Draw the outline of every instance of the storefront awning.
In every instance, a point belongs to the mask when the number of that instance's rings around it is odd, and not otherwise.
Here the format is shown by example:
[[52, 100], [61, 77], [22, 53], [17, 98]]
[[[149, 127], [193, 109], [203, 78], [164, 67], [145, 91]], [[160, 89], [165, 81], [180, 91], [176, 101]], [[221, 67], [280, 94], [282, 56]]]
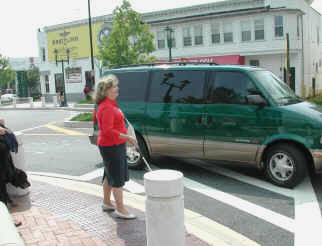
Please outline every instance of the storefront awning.
[[[201, 57], [181, 58], [176, 58], [172, 59], [172, 62], [198, 62], [209, 63], [213, 62], [218, 64], [221, 65], [244, 65], [245, 63], [245, 58], [244, 56], [236, 55], [229, 55], [227, 56], [215, 56]], [[154, 62], [168, 62], [168, 60], [158, 60]]]

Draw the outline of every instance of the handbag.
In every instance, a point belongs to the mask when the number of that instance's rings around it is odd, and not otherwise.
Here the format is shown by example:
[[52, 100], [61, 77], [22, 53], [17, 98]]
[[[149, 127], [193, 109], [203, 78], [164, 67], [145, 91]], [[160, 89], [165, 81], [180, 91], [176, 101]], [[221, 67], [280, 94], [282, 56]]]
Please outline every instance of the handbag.
[[89, 137], [89, 140], [91, 144], [96, 145], [97, 145], [98, 135], [98, 130], [95, 130], [91, 133], [90, 133], [88, 137]]
[[95, 117], [95, 122], [93, 128], [93, 132], [89, 134], [89, 140], [91, 144], [96, 145], [97, 145], [98, 135], [99, 134], [98, 125], [96, 117], [97, 109], [98, 111], [98, 107], [95, 103], [94, 115], [92, 116]]

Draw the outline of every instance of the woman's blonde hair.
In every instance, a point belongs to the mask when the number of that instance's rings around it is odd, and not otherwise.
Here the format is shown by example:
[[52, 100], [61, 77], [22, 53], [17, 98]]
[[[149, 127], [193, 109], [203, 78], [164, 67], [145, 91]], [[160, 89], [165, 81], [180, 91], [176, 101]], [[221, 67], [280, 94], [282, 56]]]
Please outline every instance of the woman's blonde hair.
[[105, 99], [106, 95], [106, 91], [119, 83], [119, 81], [117, 77], [113, 74], [109, 74], [109, 75], [101, 77], [97, 86], [95, 93], [93, 97], [93, 101], [98, 105], [99, 104]]

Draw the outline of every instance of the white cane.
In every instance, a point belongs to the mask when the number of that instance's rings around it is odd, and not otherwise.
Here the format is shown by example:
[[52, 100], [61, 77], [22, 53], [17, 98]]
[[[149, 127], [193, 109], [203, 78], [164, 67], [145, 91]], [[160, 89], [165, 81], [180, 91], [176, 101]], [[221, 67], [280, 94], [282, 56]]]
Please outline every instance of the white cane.
[[[134, 138], [135, 138], [135, 139], [137, 143], [137, 140], [134, 128], [133, 127], [129, 121], [125, 118], [128, 125], [127, 134], [128, 135]], [[150, 166], [142, 153], [138, 145], [136, 149], [138, 151], [140, 155], [148, 170], [148, 171], [152, 171], [151, 167]]]

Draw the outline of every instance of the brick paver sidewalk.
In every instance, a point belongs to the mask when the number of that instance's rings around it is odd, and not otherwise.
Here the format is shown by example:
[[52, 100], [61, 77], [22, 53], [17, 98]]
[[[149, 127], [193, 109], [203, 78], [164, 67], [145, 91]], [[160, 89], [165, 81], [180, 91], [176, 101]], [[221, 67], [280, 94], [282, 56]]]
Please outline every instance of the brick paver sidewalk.
[[[21, 221], [22, 223], [18, 230], [24, 241], [27, 246], [36, 245], [101, 245], [124, 246], [146, 246], [145, 223], [145, 216], [143, 212], [132, 208], [127, 208], [138, 216], [136, 220], [123, 220], [115, 217], [113, 213], [103, 212], [101, 208], [102, 198], [79, 192], [69, 190], [44, 183], [34, 181], [32, 184], [30, 195], [21, 200], [17, 200], [18, 206], [12, 209], [12, 214], [15, 219]], [[186, 246], [207, 246], [208, 244], [200, 240], [192, 234], [186, 233]]]

